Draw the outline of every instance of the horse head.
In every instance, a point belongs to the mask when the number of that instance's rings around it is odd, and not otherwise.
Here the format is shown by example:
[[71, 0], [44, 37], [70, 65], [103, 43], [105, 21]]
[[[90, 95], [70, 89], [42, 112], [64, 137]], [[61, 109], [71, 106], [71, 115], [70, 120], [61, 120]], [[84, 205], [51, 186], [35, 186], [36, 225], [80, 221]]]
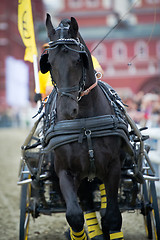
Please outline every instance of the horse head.
[[92, 66], [92, 70], [94, 73], [91, 57], [89, 51], [86, 46], [83, 40], [78, 31], [79, 27], [77, 22], [75, 18], [67, 19], [62, 20], [57, 28], [54, 28], [52, 24], [50, 15], [47, 13], [46, 24], [47, 29], [49, 40], [50, 38], [49, 47], [46, 53], [41, 56], [40, 67], [43, 74], [50, 71], [53, 83], [56, 89], [58, 94], [57, 103], [57, 114], [58, 120], [72, 119], [76, 118], [79, 110], [79, 106], [80, 94], [84, 90], [86, 82], [86, 77], [88, 69]]

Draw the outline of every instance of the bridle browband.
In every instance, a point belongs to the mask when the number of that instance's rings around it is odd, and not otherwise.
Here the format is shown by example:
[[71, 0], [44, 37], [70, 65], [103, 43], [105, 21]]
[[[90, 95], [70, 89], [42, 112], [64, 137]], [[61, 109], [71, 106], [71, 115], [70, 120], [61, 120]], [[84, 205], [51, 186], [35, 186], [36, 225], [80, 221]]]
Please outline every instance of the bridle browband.
[[[51, 74], [52, 80], [52, 82], [58, 94], [59, 92], [60, 94], [60, 96], [66, 96], [76, 101], [77, 103], [81, 98], [82, 96], [86, 95], [97, 85], [97, 81], [91, 86], [88, 89], [84, 90], [85, 86], [86, 78], [86, 69], [83, 63], [82, 76], [82, 77], [79, 83], [79, 86], [76, 86], [68, 88], [58, 88]], [[82, 56], [84, 53], [87, 57], [87, 61], [88, 59], [88, 55], [85, 49], [85, 46], [80, 42], [78, 38], [77, 39], [69, 38], [70, 39], [63, 38], [63, 33], [64, 29], [69, 29], [69, 27], [59, 26], [56, 30], [60, 30], [60, 36], [61, 38], [55, 41], [50, 41], [49, 44], [49, 48], [45, 49], [48, 50], [46, 51], [56, 49], [57, 47], [62, 45], [67, 49], [74, 52], [78, 53]], [[78, 46], [80, 50], [74, 49], [69, 46], [74, 46]], [[78, 92], [79, 94], [78, 98], [77, 96], [76, 98], [75, 95], [71, 94], [74, 92]]]

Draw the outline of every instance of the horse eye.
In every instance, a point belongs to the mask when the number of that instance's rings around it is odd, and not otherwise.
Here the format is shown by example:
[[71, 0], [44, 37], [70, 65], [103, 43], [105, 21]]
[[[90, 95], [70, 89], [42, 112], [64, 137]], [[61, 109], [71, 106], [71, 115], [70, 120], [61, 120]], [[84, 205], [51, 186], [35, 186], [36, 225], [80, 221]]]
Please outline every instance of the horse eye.
[[62, 50], [64, 53], [68, 53], [68, 49], [65, 47], [63, 47]]
[[81, 58], [79, 57], [75, 62], [76, 65], [79, 65], [81, 62]]

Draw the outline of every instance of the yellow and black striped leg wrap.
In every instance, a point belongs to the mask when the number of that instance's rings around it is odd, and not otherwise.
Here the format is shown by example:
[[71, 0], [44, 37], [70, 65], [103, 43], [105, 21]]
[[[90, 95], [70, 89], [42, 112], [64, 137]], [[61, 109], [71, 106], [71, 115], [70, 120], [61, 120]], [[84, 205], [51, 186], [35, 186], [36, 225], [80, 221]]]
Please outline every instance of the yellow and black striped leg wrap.
[[99, 187], [101, 198], [101, 210], [100, 211], [102, 217], [105, 213], [107, 205], [107, 200], [105, 186], [104, 184], [101, 184]]
[[115, 233], [110, 233], [110, 240], [124, 240], [123, 233], [124, 232], [113, 232]]
[[84, 215], [88, 229], [88, 235], [90, 239], [94, 239], [97, 236], [103, 235], [102, 230], [101, 230], [97, 219], [96, 214], [95, 212], [88, 212], [90, 213], [85, 213]]
[[70, 234], [71, 240], [87, 240], [87, 236], [84, 230], [84, 228], [82, 231], [78, 232], [73, 231], [71, 227], [70, 230]]

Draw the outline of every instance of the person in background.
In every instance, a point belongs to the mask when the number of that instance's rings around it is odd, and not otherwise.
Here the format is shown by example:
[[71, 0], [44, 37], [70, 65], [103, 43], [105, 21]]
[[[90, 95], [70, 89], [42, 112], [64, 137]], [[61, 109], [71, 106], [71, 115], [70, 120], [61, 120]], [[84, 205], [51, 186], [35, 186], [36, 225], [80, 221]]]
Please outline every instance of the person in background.
[[103, 70], [97, 59], [97, 58], [92, 55], [91, 57], [92, 57], [93, 66], [97, 74], [96, 75], [97, 78], [101, 78], [103, 74]]
[[[39, 100], [41, 101], [42, 100], [50, 94], [53, 88], [50, 72], [48, 70], [48, 72], [44, 74], [39, 70], [38, 74], [39, 78], [40, 93], [36, 93], [34, 97], [35, 102], [39, 101]], [[48, 45], [50, 44], [46, 43], [44, 44], [43, 44], [42, 48], [42, 52], [50, 46]]]
[[[38, 72], [39, 77], [40, 93], [36, 93], [34, 98], [35, 102], [42, 100], [46, 97], [52, 92], [53, 88], [50, 72], [49, 71], [43, 75], [41, 71]], [[92, 58], [93, 66], [96, 72], [96, 77], [100, 79], [103, 73], [102, 67], [100, 65], [97, 59], [92, 54]], [[48, 43], [44, 43], [42, 47], [42, 52], [49, 47], [49, 45]]]

